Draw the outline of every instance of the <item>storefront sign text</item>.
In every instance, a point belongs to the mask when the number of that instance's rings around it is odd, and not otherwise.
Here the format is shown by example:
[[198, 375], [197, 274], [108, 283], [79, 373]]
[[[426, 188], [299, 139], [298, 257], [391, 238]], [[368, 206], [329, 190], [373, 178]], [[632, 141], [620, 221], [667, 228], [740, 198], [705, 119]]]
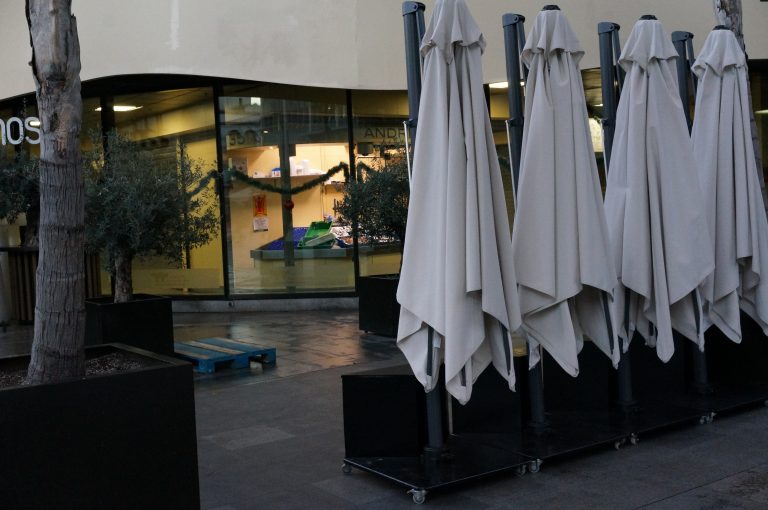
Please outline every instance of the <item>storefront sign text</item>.
[[[8, 144], [13, 145], [20, 145], [25, 141], [30, 144], [39, 144], [41, 139], [40, 122], [38, 118], [34, 117], [28, 117], [24, 119], [17, 117], [11, 117], [5, 121], [0, 118], [0, 141], [3, 146]], [[27, 134], [33, 134], [32, 138]]]

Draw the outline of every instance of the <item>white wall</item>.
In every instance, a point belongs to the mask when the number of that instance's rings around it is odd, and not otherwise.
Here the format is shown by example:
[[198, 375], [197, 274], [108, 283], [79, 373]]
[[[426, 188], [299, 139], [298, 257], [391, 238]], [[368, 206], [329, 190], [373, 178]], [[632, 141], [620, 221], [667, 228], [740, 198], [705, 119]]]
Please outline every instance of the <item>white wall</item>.
[[[236, 78], [303, 85], [359, 89], [405, 89], [401, 1], [390, 0], [140, 0], [72, 0], [79, 27], [84, 80], [114, 75], [148, 73], [173, 73]], [[634, 21], [644, 13], [656, 14], [668, 30], [687, 30], [697, 34], [694, 40], [697, 51], [714, 22], [711, 0], [562, 0], [558, 3], [568, 16], [587, 53], [582, 63], [583, 68], [598, 66], [597, 22], [614, 21], [622, 25], [622, 40], [626, 39]], [[0, 1], [0, 100], [34, 90], [28, 65], [30, 54], [23, 1]], [[544, 2], [540, 0], [467, 0], [489, 43], [484, 62], [486, 82], [505, 80], [501, 15], [507, 11], [526, 15], [529, 25]], [[753, 0], [743, 0], [745, 33], [750, 58], [768, 59], [768, 4]], [[427, 0], [427, 19], [435, 0]]]

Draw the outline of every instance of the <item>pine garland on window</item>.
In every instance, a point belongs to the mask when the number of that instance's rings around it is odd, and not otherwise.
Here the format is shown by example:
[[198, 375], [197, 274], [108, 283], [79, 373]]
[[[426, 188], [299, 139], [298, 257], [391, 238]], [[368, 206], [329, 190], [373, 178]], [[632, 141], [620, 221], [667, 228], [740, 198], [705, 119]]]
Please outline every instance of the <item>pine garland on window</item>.
[[[277, 186], [264, 182], [260, 179], [251, 178], [242, 172], [231, 168], [224, 171], [223, 176], [226, 182], [233, 178], [263, 191], [283, 194], [288, 192], [292, 195], [298, 194], [313, 188], [321, 184], [340, 172], [343, 172], [346, 181], [349, 177], [349, 165], [340, 161], [339, 165], [335, 166], [327, 171], [326, 173], [306, 182], [299, 186], [293, 187], [287, 190], [281, 186]], [[200, 184], [207, 185], [207, 182]]]

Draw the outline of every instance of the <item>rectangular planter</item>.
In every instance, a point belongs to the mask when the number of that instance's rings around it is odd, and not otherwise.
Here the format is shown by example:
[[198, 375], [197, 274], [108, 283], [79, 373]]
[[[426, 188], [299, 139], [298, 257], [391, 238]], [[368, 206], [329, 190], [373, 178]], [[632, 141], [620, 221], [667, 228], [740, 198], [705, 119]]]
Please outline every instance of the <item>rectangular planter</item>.
[[174, 354], [173, 333], [172, 300], [167, 297], [136, 294], [133, 301], [126, 303], [114, 303], [110, 297], [86, 299], [86, 345], [95, 345], [118, 342], [141, 348], [153, 352], [169, 356]]
[[413, 375], [409, 366], [401, 366], [342, 375], [345, 452], [346, 457], [392, 456], [417, 456], [422, 452], [426, 439], [425, 393], [423, 388]]
[[359, 328], [364, 331], [390, 337], [396, 337], [400, 311], [400, 306], [396, 298], [397, 289], [399, 282], [399, 275], [377, 275], [360, 277], [358, 284], [359, 306]]
[[[146, 367], [58, 383], [5, 388], [0, 390], [0, 506], [7, 509], [99, 509], [200, 508], [195, 415], [192, 370], [188, 363], [126, 346], [110, 345], [87, 348], [87, 358], [120, 350], [141, 361]], [[28, 366], [29, 356], [0, 357], [0, 371], [10, 371]]]

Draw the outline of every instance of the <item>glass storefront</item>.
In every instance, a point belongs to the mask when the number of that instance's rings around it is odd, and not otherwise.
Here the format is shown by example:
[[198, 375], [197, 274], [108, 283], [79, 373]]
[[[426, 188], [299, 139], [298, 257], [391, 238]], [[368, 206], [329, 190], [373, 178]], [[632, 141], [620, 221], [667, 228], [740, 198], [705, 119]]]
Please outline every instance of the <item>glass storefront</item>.
[[[327, 172], [342, 163], [349, 164], [349, 135], [345, 91], [273, 85], [249, 85], [245, 86], [225, 86], [219, 99], [220, 135], [224, 168], [237, 170], [251, 179], [250, 183], [234, 177], [226, 187], [229, 283], [232, 294], [268, 294], [355, 291], [352, 240], [336, 218], [336, 204], [342, 199], [345, 176], [342, 171], [323, 179]], [[309, 242], [313, 233], [322, 233], [322, 240]]]
[[[183, 151], [205, 174], [218, 169], [214, 110], [213, 105], [213, 88], [204, 87], [115, 96], [104, 103], [113, 103], [114, 125], [118, 132], [139, 143], [142, 148], [151, 153], [155, 160], [177, 162]], [[136, 258], [133, 263], [133, 283], [135, 292], [166, 295], [214, 296], [224, 294], [221, 236], [217, 234], [206, 246], [183, 249], [178, 262], [161, 257]], [[215, 180], [209, 184], [210, 190], [206, 198], [218, 213], [218, 200], [215, 191]], [[109, 289], [108, 275], [102, 272], [102, 289]]]
[[494, 139], [495, 144], [500, 163], [501, 173], [510, 225], [513, 223], [514, 209], [514, 205], [512, 177], [507, 139], [507, 135], [506, 120], [509, 119], [509, 109], [508, 90], [506, 82], [493, 84], [487, 88], [489, 101], [489, 111]]
[[764, 177], [768, 171], [768, 61], [759, 61], [761, 62], [750, 63], [750, 82], [753, 105], [753, 109], [755, 113], [755, 123], [758, 137], [761, 142], [761, 150], [759, 151]]
[[[408, 118], [408, 106], [407, 91], [352, 91], [353, 115], [353, 128], [357, 160], [374, 169], [379, 169], [393, 161], [403, 157], [406, 143], [404, 123]], [[399, 274], [400, 270], [402, 252], [400, 242], [369, 242], [362, 238], [359, 249], [359, 270], [361, 276]]]
[[[224, 179], [220, 198], [215, 181], [211, 183], [210, 202], [223, 217], [223, 233], [204, 246], [182, 252], [180, 264], [157, 258], [137, 259], [134, 263], [134, 291], [183, 297], [212, 297], [239, 298], [319, 294], [349, 295], [355, 291], [355, 275], [398, 274], [401, 262], [400, 245], [391, 238], [371, 243], [361, 238], [356, 252], [348, 222], [338, 214], [349, 176], [341, 171], [329, 176], [325, 173], [342, 163], [363, 163], [376, 171], [403, 157], [406, 142], [403, 122], [409, 117], [406, 91], [351, 91], [274, 84], [242, 83], [213, 79], [164, 77], [104, 81], [84, 90], [82, 148], [87, 151], [103, 131], [113, 127], [133, 139], [159, 159], [177, 158], [182, 150], [209, 171], [239, 170], [246, 178]], [[763, 61], [750, 63], [751, 86], [763, 168], [768, 164], [768, 66]], [[583, 71], [585, 93], [599, 171], [604, 179], [600, 120], [602, 112], [599, 69]], [[508, 117], [507, 89], [499, 85], [486, 88], [497, 153], [505, 161], [508, 157], [505, 122]], [[0, 118], [35, 115], [34, 95], [4, 103], [0, 109]], [[20, 220], [17, 225], [0, 225], [0, 244], [18, 244]], [[510, 170], [502, 164], [502, 175], [510, 216], [513, 208]], [[17, 147], [7, 144], [0, 147], [3, 155], [13, 156]], [[102, 290], [109, 293], [108, 275], [102, 272]], [[321, 236], [308, 243], [311, 233]], [[35, 153], [39, 146], [26, 149]]]

